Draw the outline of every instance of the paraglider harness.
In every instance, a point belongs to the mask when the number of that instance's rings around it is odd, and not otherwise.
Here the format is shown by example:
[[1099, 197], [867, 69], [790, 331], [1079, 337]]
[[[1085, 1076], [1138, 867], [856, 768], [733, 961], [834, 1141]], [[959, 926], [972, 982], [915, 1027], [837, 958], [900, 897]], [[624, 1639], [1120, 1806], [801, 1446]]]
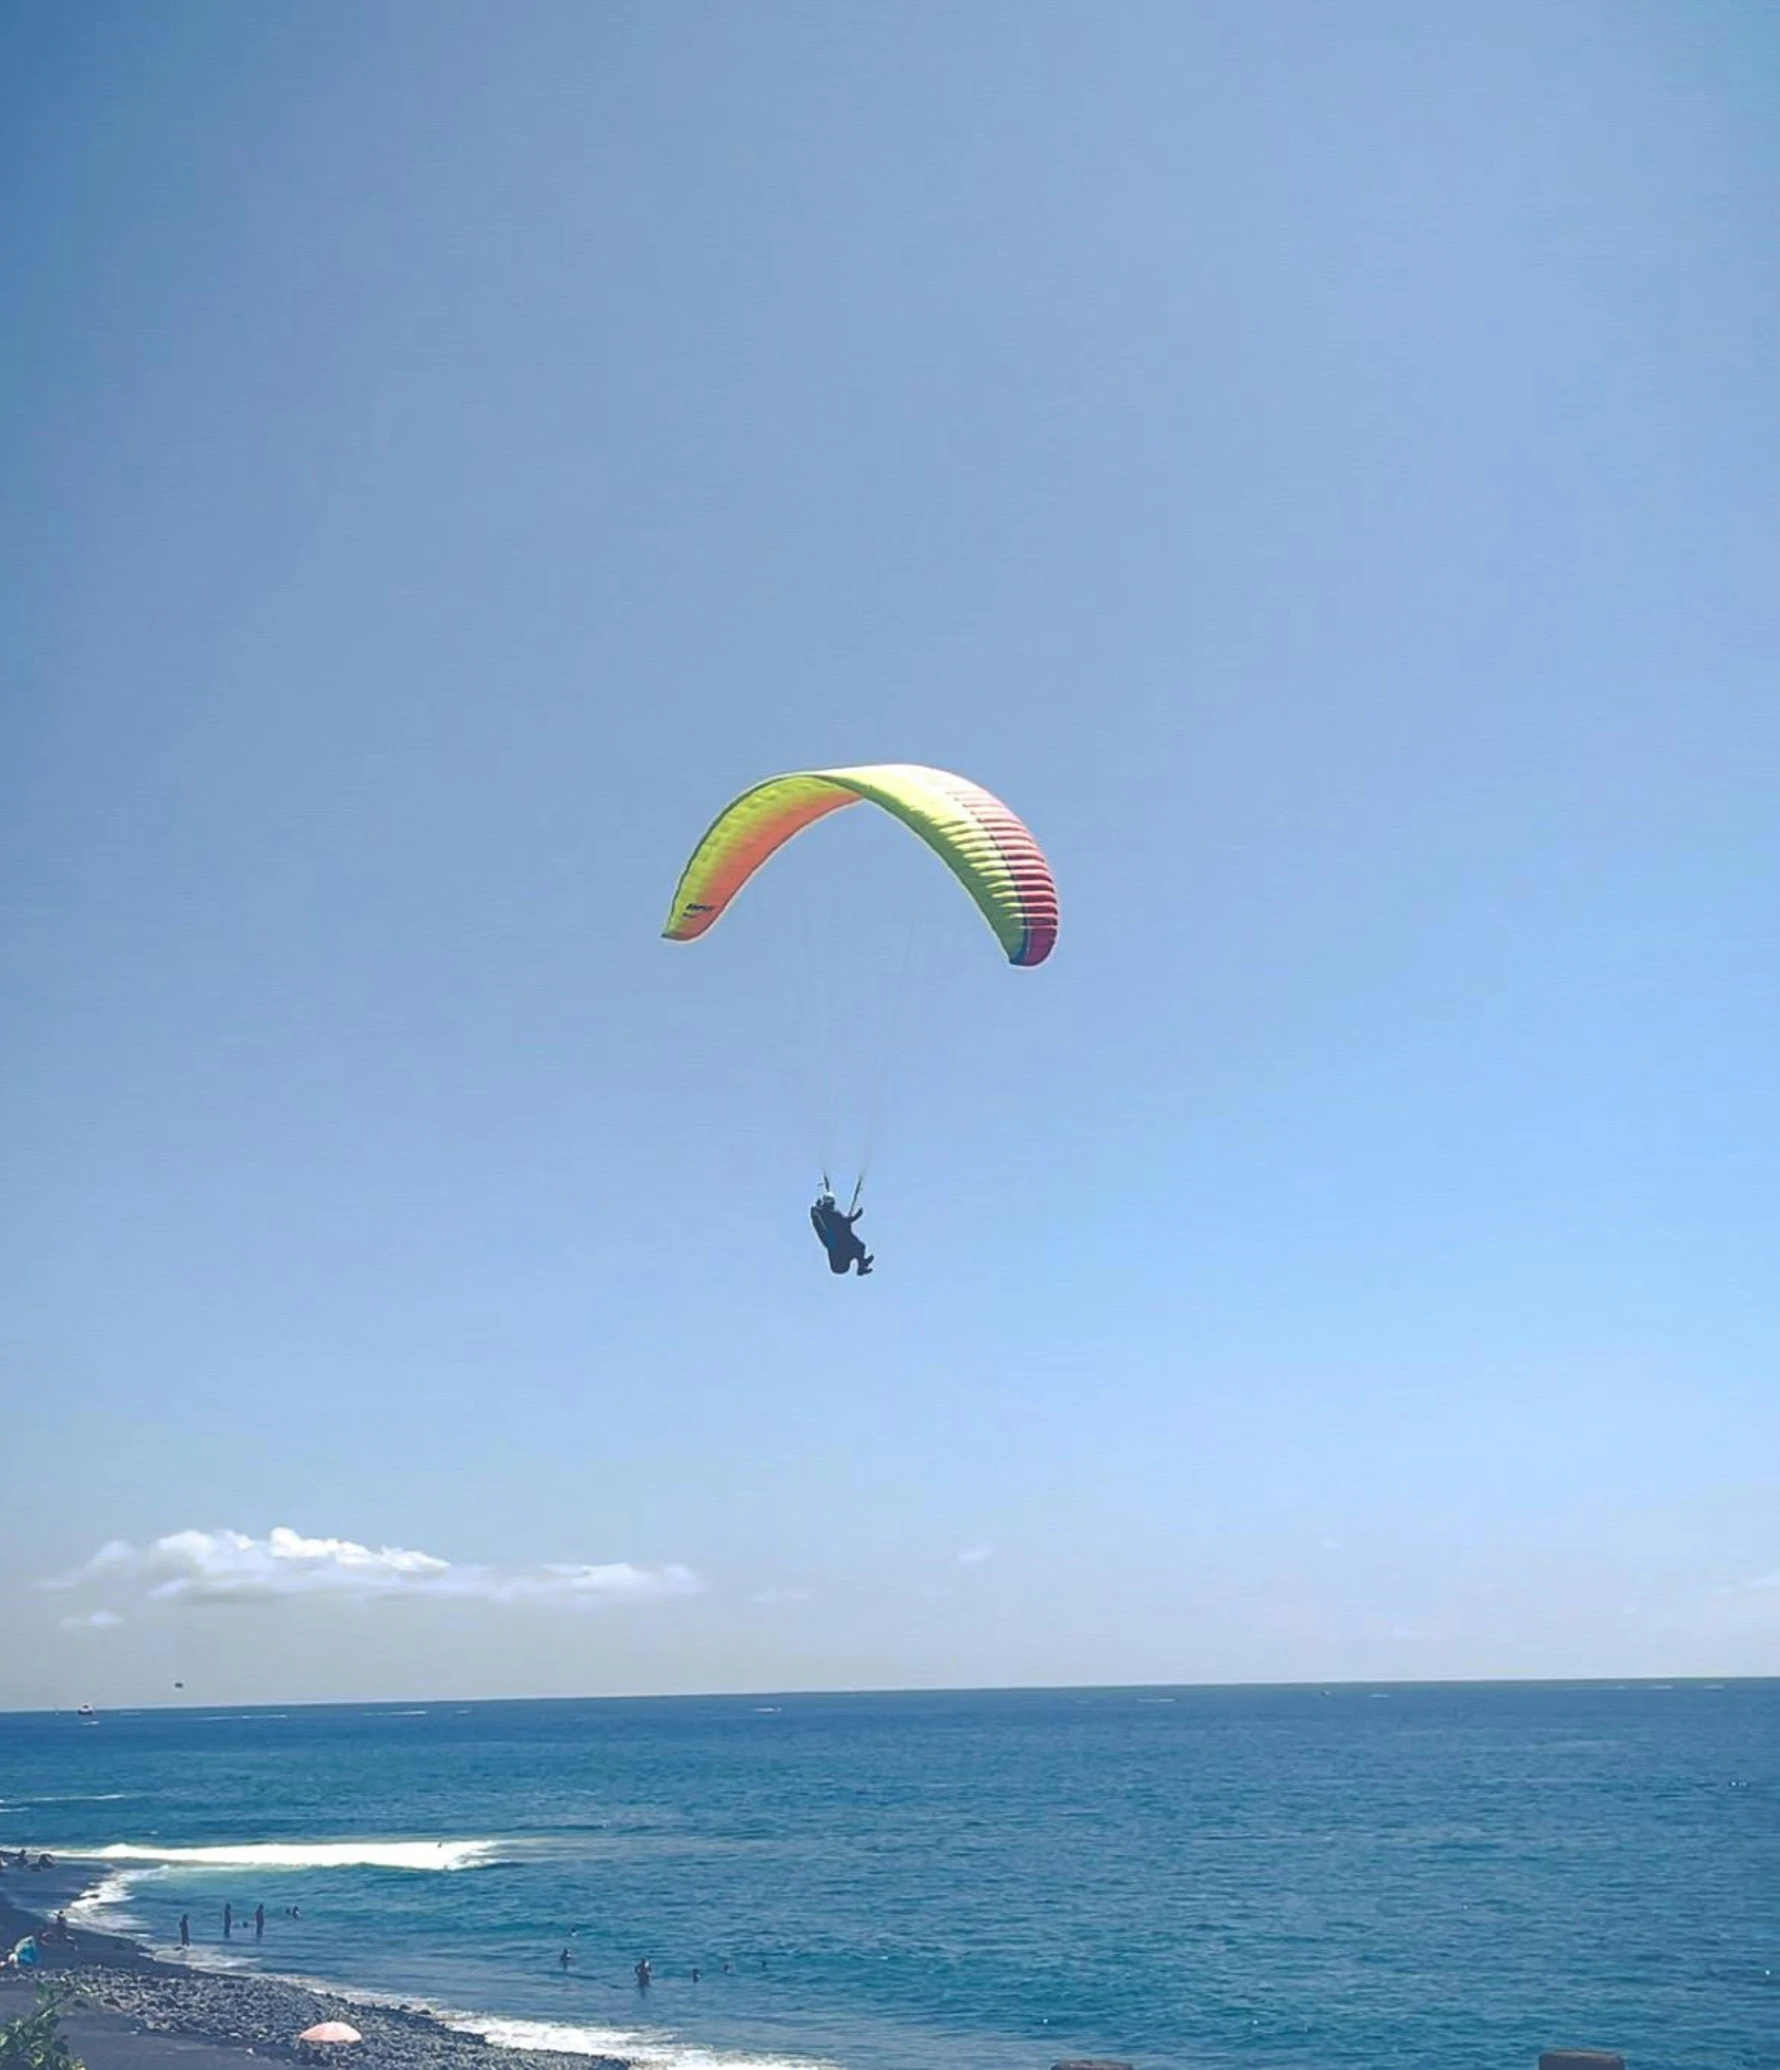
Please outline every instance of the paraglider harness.
[[858, 1202], [863, 1179], [856, 1186], [848, 1209], [843, 1211], [839, 1208], [825, 1174], [820, 1195], [810, 1210], [811, 1223], [827, 1254], [830, 1272], [842, 1276], [855, 1267], [859, 1277], [867, 1276], [873, 1268], [873, 1259], [855, 1232], [854, 1225], [864, 1213]]

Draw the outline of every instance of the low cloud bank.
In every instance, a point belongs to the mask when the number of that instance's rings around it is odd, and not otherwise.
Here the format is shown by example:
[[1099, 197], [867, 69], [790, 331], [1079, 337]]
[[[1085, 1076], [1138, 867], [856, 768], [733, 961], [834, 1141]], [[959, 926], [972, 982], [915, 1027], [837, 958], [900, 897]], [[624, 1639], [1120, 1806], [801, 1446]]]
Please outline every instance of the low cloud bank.
[[[140, 1547], [124, 1540], [111, 1540], [77, 1569], [43, 1583], [46, 1588], [70, 1588], [96, 1582], [145, 1584], [149, 1599], [197, 1604], [258, 1601], [297, 1595], [340, 1599], [454, 1599], [500, 1604], [596, 1604], [690, 1595], [701, 1592], [704, 1584], [690, 1568], [676, 1564], [649, 1566], [623, 1561], [598, 1564], [551, 1564], [517, 1568], [453, 1562], [422, 1551], [390, 1546], [374, 1548], [345, 1539], [307, 1537], [280, 1525], [261, 1539], [230, 1529], [177, 1531]], [[117, 1620], [107, 1611], [64, 1623], [94, 1624]]]

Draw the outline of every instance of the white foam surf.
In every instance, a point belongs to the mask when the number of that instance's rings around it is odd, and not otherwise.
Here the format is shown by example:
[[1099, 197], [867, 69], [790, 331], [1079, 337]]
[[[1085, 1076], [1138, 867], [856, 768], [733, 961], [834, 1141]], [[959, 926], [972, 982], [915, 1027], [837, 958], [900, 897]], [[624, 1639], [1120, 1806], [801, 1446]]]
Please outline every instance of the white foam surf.
[[310, 1870], [344, 1868], [378, 1868], [422, 1872], [449, 1872], [477, 1868], [511, 1857], [511, 1850], [491, 1839], [306, 1842], [270, 1842], [194, 1847], [155, 1847], [119, 1842], [90, 1851], [83, 1858], [164, 1868], [205, 1869]]
[[95, 1803], [125, 1801], [134, 1793], [118, 1791], [91, 1793], [35, 1794], [9, 1800], [0, 1800], [0, 1810], [30, 1810], [50, 1806], [79, 1803]]
[[127, 1871], [104, 1878], [68, 1905], [67, 1914], [72, 1923], [100, 1931], [126, 1933], [137, 1929], [139, 1922], [128, 1910], [126, 1902], [137, 1878]]
[[494, 2045], [514, 2049], [545, 2050], [574, 2055], [617, 2055], [649, 2070], [841, 2070], [832, 2060], [814, 2057], [724, 2052], [684, 2041], [669, 2034], [467, 2014], [441, 2013], [437, 2017], [454, 2030], [480, 2035]]

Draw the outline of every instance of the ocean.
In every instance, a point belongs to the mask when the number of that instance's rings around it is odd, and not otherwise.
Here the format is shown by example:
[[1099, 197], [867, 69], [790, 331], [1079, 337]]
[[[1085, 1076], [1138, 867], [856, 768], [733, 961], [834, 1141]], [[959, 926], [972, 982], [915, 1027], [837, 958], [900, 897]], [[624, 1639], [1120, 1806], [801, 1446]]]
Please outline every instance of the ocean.
[[[1775, 2070], [1780, 2064], [1780, 1681], [1723, 1683], [1100, 1690], [177, 1710], [0, 1717], [0, 1846], [98, 1857], [106, 1879], [84, 1916], [166, 1948], [189, 1912], [199, 1961], [265, 1969], [449, 2010], [502, 2040], [625, 2053], [664, 2070], [1041, 2070], [1071, 2054], [1128, 2060], [1142, 2070], [1531, 2070], [1542, 2047], [1612, 2047], [1636, 2070]], [[240, 1919], [265, 1905], [265, 1936], [220, 1937], [225, 1901]], [[29, 1879], [9, 1869], [5, 1886], [28, 1903]]]

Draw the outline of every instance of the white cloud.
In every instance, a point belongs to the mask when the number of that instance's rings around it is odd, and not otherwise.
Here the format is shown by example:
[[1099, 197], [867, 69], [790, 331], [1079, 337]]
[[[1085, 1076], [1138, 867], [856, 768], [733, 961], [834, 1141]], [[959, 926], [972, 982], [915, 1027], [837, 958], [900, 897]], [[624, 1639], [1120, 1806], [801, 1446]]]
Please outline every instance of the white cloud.
[[119, 1626], [125, 1621], [119, 1614], [103, 1607], [86, 1614], [75, 1614], [64, 1617], [61, 1621], [62, 1628], [70, 1630], [108, 1630]]
[[43, 1584], [60, 1589], [100, 1579], [112, 1582], [128, 1577], [145, 1584], [150, 1599], [194, 1603], [243, 1602], [293, 1596], [324, 1596], [339, 1599], [458, 1599], [500, 1603], [593, 1603], [694, 1594], [704, 1586], [695, 1572], [681, 1565], [643, 1566], [626, 1561], [601, 1564], [549, 1564], [527, 1569], [452, 1562], [426, 1552], [391, 1546], [374, 1548], [341, 1538], [310, 1538], [281, 1525], [260, 1540], [235, 1530], [181, 1530], [139, 1547], [111, 1540], [78, 1569]]
[[956, 1558], [958, 1564], [967, 1566], [985, 1563], [993, 1557], [994, 1549], [991, 1544], [983, 1543], [970, 1546], [958, 1552]]
[[633, 1599], [701, 1593], [704, 1583], [692, 1570], [682, 1565], [641, 1566], [627, 1562], [586, 1565], [548, 1565], [534, 1570], [503, 1573], [496, 1569], [456, 1568], [445, 1578], [441, 1593], [470, 1595], [497, 1602]]
[[105, 1544], [80, 1568], [42, 1585], [54, 1587], [69, 1587], [83, 1580], [98, 1578], [110, 1573], [133, 1568], [137, 1557], [134, 1546], [123, 1540], [111, 1540]]

